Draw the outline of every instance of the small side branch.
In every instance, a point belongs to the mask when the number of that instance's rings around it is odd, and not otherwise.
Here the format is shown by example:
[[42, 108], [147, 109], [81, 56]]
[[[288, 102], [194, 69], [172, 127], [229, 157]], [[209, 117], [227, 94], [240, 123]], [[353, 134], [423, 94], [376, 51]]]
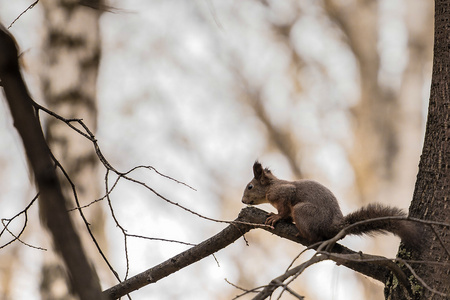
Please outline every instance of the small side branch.
[[[8, 232], [12, 237], [13, 235], [13, 239], [6, 243], [2, 245], [0, 245], [0, 249], [4, 248], [12, 243], [16, 241], [18, 241], [27, 246], [33, 248], [46, 251], [44, 248], [31, 245], [21, 240], [20, 237], [23, 233], [24, 232], [28, 222], [28, 211], [30, 208], [38, 198], [39, 194], [37, 194], [26, 207], [26, 208], [21, 211], [11, 218], [7, 218], [1, 219], [2, 224], [3, 228], [0, 232], [0, 237], [6, 232]], [[22, 215], [23, 213], [24, 217], [24, 222], [20, 231], [17, 235], [10, 231], [8, 227], [15, 219]]]
[[272, 294], [278, 287], [282, 287], [285, 289], [287, 289], [288, 284], [284, 284], [283, 282], [292, 276], [295, 277], [299, 276], [305, 269], [314, 264], [327, 259], [325, 256], [321, 256], [315, 255], [309, 260], [303, 263], [298, 266], [291, 269], [274, 279], [257, 295], [252, 300], [262, 300], [272, 295]]
[[22, 12], [17, 16], [7, 28], [8, 29], [10, 29], [19, 18], [21, 18], [21, 16], [25, 14], [27, 11], [32, 9], [36, 5], [37, 5], [40, 0], [37, 0], [30, 5]]

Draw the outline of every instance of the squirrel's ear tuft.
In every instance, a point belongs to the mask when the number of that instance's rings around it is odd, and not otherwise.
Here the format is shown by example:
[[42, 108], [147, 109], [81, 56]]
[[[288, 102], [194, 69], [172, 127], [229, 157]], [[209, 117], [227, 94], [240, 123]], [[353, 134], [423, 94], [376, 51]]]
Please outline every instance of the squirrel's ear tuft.
[[260, 179], [263, 173], [263, 169], [262, 164], [257, 161], [256, 160], [253, 166], [253, 170], [254, 178], [256, 179]]

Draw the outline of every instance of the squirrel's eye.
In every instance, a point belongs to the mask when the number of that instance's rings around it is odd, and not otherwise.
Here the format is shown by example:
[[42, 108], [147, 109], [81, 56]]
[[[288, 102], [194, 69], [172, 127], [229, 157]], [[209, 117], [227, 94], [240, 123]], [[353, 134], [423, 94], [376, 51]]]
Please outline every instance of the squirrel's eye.
[[250, 183], [247, 187], [248, 190], [251, 190], [253, 187], [252, 183], [251, 185]]

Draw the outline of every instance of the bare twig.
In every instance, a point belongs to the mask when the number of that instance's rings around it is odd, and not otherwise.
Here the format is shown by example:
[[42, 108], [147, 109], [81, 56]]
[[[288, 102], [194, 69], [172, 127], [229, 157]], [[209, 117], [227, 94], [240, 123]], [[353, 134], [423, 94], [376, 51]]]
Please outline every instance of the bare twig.
[[[4, 218], [1, 220], [3, 225], [3, 229], [0, 232], [0, 237], [2, 236], [5, 231], [6, 231], [13, 236], [13, 239], [5, 244], [0, 246], [0, 250], [1, 249], [7, 246], [17, 240], [23, 244], [29, 247], [37, 249], [46, 251], [46, 249], [44, 248], [31, 245], [21, 240], [20, 237], [25, 230], [28, 220], [28, 211], [30, 208], [38, 198], [39, 194], [37, 194], [23, 210], [14, 216], [10, 218]], [[10, 231], [8, 227], [11, 222], [22, 214], [24, 215], [24, 222], [22, 228], [19, 233], [19, 234], [16, 235]]]
[[438, 233], [433, 225], [434, 224], [430, 224], [429, 227], [430, 227], [437, 238], [440, 244], [449, 257], [450, 257], [450, 252], [449, 250], [444, 243], [441, 237]]
[[25, 228], [25, 224], [19, 235], [15, 235], [12, 231], [10, 231], [8, 227], [9, 221], [8, 222], [5, 226], [5, 224], [3, 221], [7, 219], [2, 219], [2, 223], [4, 227], [4, 228], [14, 239], [7, 244], [14, 242], [15, 241], [17, 241], [28, 247], [33, 248], [39, 250], [47, 251], [47, 249], [41, 247], [35, 246], [25, 242], [18, 237], [23, 233], [23, 232]]
[[275, 290], [277, 288], [281, 286], [285, 287], [288, 286], [282, 283], [291, 276], [295, 278], [299, 276], [305, 269], [314, 264], [327, 259], [326, 256], [314, 255], [311, 259], [303, 263], [298, 266], [291, 269], [271, 281], [258, 295], [253, 298], [253, 300], [261, 300], [266, 298], [270, 296]]
[[33, 8], [40, 0], [37, 0], [30, 5], [22, 12], [17, 16], [7, 28], [8, 29], [10, 29], [17, 20], [24, 14], [29, 10]]
[[414, 270], [410, 265], [407, 260], [404, 260], [400, 258], [397, 258], [396, 261], [403, 263], [409, 270], [413, 275], [415, 279], [417, 279], [423, 287], [427, 289], [433, 293], [443, 297], [449, 297], [450, 295], [440, 292], [432, 288], [419, 276], [417, 274]]
[[80, 205], [77, 190], [75, 185], [71, 179], [69, 175], [61, 164], [56, 158], [50, 150], [50, 154], [53, 160], [59, 169], [60, 169], [71, 188], [73, 196], [78, 209], [77, 209], [79, 213], [92, 240], [102, 258], [108, 266], [111, 271], [114, 275], [120, 282], [120, 278], [118, 274], [113, 267], [107, 258], [100, 246], [91, 229], [90, 225], [83, 212], [81, 208], [78, 208]]
[[[128, 278], [129, 267], [128, 248], [128, 243], [126, 231], [120, 224], [117, 219], [114, 212], [111, 201], [110, 196], [110, 191], [108, 187], [108, 176], [110, 171], [108, 168], [105, 174], [105, 180], [106, 198], [108, 202], [108, 206], [110, 209], [111, 215], [116, 225], [121, 231], [123, 235], [124, 239], [124, 248], [126, 264], [126, 268], [125, 279]], [[118, 177], [111, 190], [116, 186], [118, 181], [121, 177]]]
[[[72, 129], [92, 142], [98, 157], [106, 169], [112, 171], [119, 176], [116, 181], [113, 187], [117, 184], [118, 180], [122, 178], [140, 185], [144, 187], [163, 200], [186, 211], [199, 217], [207, 220], [219, 223], [225, 223], [229, 224], [237, 222], [235, 221], [229, 221], [210, 218], [196, 212], [182, 205], [167, 198], [145, 183], [134, 178], [128, 175], [134, 171], [141, 168], [144, 168], [155, 171], [159, 175], [194, 190], [196, 189], [187, 184], [162, 173], [152, 166], [145, 166], [143, 165], [134, 167], [125, 172], [121, 172], [114, 168], [103, 155], [94, 134], [89, 129], [82, 119], [67, 119], [50, 110], [35, 102], [32, 102], [36, 109], [43, 111], [55, 118], [67, 124]], [[78, 205], [77, 209], [83, 208], [108, 197], [111, 192], [112, 191], [107, 189], [105, 196], [99, 199], [94, 200], [93, 202], [82, 207]], [[85, 132], [82, 131], [78, 128], [72, 125], [74, 121], [84, 128]], [[249, 225], [256, 225], [260, 227], [265, 227], [270, 228], [271, 226], [263, 224], [246, 224]], [[108, 176], [106, 176], [104, 180], [107, 180]]]
[[257, 293], [257, 291], [262, 289], [265, 287], [263, 286], [257, 287], [249, 290], [239, 286], [231, 282], [227, 279], [225, 277], [225, 281], [230, 285], [234, 287], [239, 290], [243, 291], [244, 292], [238, 295], [231, 299], [233, 300], [237, 299], [246, 295], [250, 293]]

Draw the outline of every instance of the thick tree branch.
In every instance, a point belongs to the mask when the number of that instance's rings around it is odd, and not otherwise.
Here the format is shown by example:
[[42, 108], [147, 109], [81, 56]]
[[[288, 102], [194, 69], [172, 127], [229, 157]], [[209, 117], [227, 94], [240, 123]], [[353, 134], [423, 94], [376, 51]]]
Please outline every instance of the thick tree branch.
[[82, 299], [102, 299], [100, 285], [96, 273], [91, 267], [85, 255], [79, 238], [68, 215], [60, 185], [50, 153], [32, 104], [33, 102], [21, 75], [18, 60], [18, 51], [13, 37], [9, 35], [5, 27], [0, 24], [0, 78], [15, 125], [22, 139], [27, 157], [33, 170], [39, 192], [39, 198], [40, 214], [43, 222], [48, 228], [52, 236], [56, 248], [62, 257], [70, 275], [75, 293]]
[[[307, 244], [296, 236], [297, 232], [295, 225], [291, 223], [281, 222], [273, 229], [266, 226], [262, 227], [269, 213], [254, 207], [248, 207], [242, 209], [237, 219], [219, 233], [205, 241], [169, 259], [164, 262], [104, 291], [104, 294], [111, 299], [116, 299], [142, 287], [149, 284], [154, 283], [163, 278], [210, 255], [231, 244], [251, 229], [260, 227], [270, 232], [279, 236], [304, 245]], [[389, 271], [385, 266], [377, 265], [368, 262], [352, 261], [346, 261], [340, 257], [336, 257], [336, 261], [340, 264], [384, 283], [384, 281]], [[337, 243], [330, 252], [341, 254], [357, 254], [357, 253]], [[334, 261], [334, 257], [328, 257]]]
[[[232, 223], [219, 233], [196, 246], [193, 247], [173, 257], [160, 264], [137, 275], [103, 292], [111, 299], [116, 299], [142, 287], [149, 284], [154, 283], [163, 278], [218, 251], [232, 243], [252, 228], [252, 226], [238, 223]], [[236, 220], [238, 222], [250, 222], [245, 216], [247, 215], [244, 209]]]

